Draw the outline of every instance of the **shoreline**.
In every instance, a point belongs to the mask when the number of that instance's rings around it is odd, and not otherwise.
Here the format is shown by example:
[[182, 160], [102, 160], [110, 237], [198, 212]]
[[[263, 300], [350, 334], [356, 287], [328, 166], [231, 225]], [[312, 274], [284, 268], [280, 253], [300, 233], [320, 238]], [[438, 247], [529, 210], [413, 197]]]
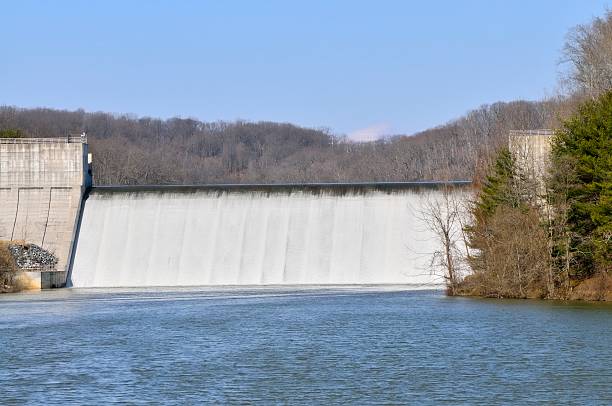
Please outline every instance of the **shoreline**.
[[467, 281], [462, 282], [457, 288], [457, 292], [453, 295], [449, 294], [447, 289], [447, 296], [470, 297], [488, 299], [506, 299], [529, 300], [556, 301], [575, 301], [597, 303], [612, 303], [612, 276], [605, 274], [601, 274], [583, 280], [573, 287], [567, 295], [563, 295], [551, 297], [547, 297], [537, 292], [531, 292], [522, 297], [508, 297], [491, 294], [487, 295], [475, 291], [479, 288], [470, 285], [469, 276]]

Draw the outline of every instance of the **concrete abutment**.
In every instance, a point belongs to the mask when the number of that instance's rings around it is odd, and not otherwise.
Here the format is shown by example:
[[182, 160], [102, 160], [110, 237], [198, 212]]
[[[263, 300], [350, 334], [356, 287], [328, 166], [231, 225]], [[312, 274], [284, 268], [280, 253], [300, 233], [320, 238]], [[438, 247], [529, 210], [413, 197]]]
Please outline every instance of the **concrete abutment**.
[[52, 253], [59, 259], [56, 269], [30, 270], [30, 276], [39, 274], [42, 289], [65, 286], [82, 198], [87, 188], [91, 186], [88, 156], [88, 147], [86, 137], [65, 137], [63, 138], [30, 138], [0, 139], [0, 240], [35, 244]]

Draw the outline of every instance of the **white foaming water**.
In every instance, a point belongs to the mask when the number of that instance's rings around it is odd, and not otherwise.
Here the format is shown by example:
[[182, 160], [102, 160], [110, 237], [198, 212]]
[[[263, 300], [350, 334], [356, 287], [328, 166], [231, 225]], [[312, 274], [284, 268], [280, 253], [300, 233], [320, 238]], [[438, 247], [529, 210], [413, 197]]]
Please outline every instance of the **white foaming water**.
[[250, 191], [233, 192], [191, 191], [98, 192], [94, 190], [86, 201], [71, 277], [73, 287], [184, 286], [210, 285], [381, 284], [428, 284], [441, 282], [430, 275], [427, 268], [431, 254], [436, 248], [435, 236], [425, 228], [419, 216], [423, 201], [440, 192], [427, 192], [429, 197], [415, 190], [400, 190], [389, 193], [378, 191], [341, 194], [323, 191], [319, 194], [301, 191], [267, 193]]

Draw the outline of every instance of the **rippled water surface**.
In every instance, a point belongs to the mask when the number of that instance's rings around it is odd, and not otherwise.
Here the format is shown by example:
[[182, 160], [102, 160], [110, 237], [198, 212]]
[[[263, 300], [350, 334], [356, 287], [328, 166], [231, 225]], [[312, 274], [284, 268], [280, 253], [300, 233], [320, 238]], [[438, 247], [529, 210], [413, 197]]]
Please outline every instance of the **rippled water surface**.
[[114, 402], [179, 404], [214, 403], [331, 404], [521, 403], [542, 401], [557, 404], [612, 404], [612, 305], [447, 298], [433, 291], [408, 291], [401, 288], [314, 288], [91, 290], [70, 289], [0, 296], [0, 403], [64, 404], [68, 402], [98, 404]]

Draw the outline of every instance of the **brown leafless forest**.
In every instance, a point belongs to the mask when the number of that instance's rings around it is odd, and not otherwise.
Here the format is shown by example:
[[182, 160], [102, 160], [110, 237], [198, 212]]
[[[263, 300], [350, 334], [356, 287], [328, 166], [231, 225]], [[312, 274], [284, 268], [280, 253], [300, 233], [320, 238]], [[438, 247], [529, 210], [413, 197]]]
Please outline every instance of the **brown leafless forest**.
[[95, 184], [178, 184], [275, 182], [354, 181], [399, 181], [461, 179], [471, 179], [480, 163], [488, 158], [505, 137], [510, 129], [532, 129], [550, 126], [563, 103], [556, 101], [535, 102], [517, 101], [484, 106], [444, 125], [410, 136], [402, 135], [390, 136], [380, 141], [363, 143], [352, 142], [345, 137], [324, 130], [304, 128], [285, 123], [261, 122], [203, 122], [192, 119], [174, 118], [166, 120], [95, 112], [55, 110], [46, 108], [28, 109], [6, 106], [0, 107], [0, 129], [19, 129], [30, 137], [60, 137], [72, 133], [87, 132], [93, 157]]

